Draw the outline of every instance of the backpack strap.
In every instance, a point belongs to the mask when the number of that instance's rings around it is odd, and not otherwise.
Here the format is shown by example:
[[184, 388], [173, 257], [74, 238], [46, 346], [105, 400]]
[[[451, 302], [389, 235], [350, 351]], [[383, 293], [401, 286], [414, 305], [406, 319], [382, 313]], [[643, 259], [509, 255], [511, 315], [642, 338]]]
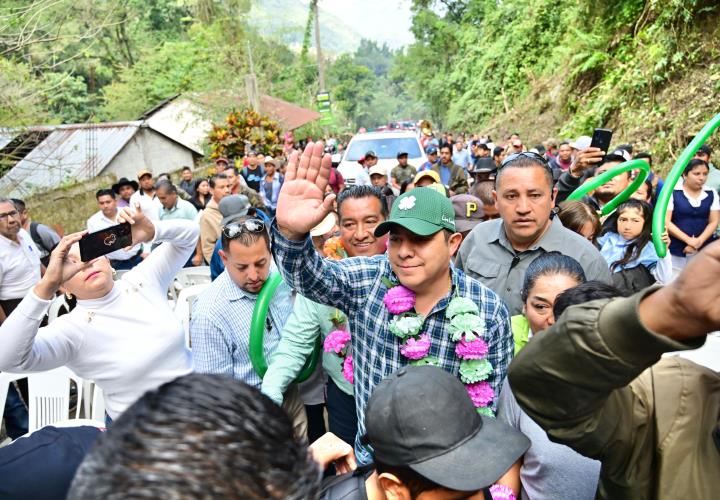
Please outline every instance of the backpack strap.
[[51, 252], [51, 249], [48, 249], [44, 244], [37, 230], [39, 223], [35, 222], [36, 221], [31, 221], [30, 226], [30, 231], [31, 239], [39, 246], [48, 253]]

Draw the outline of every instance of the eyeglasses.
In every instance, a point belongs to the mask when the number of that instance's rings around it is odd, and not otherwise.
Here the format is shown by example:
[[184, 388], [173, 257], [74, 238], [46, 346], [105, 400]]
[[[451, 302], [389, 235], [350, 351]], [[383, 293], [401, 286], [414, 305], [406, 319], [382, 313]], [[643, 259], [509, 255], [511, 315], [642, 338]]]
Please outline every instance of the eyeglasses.
[[18, 217], [19, 213], [17, 210], [12, 210], [12, 211], [4, 213], [0, 213], [0, 220], [3, 220], [10, 217], [14, 218]]
[[544, 168], [550, 169], [547, 161], [545, 157], [537, 153], [530, 151], [525, 152], [521, 152], [512, 154], [506, 157], [501, 163], [500, 168], [502, 168], [511, 163], [522, 158], [526, 158], [541, 163]]
[[229, 224], [223, 227], [223, 233], [226, 238], [231, 239], [239, 237], [243, 232], [258, 233], [265, 231], [266, 227], [263, 221], [259, 219], [249, 219], [242, 222]]

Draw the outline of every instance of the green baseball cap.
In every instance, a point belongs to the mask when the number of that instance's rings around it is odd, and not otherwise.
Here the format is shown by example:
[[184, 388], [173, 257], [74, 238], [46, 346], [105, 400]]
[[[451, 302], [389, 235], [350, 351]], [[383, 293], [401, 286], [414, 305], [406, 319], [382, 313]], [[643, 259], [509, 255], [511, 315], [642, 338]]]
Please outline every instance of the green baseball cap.
[[441, 230], [446, 229], [454, 233], [456, 229], [455, 224], [455, 215], [452, 204], [448, 198], [437, 191], [426, 187], [419, 187], [405, 193], [396, 199], [392, 207], [389, 219], [377, 226], [374, 232], [375, 236], [378, 237], [388, 233], [393, 225], [398, 225], [417, 235], [424, 236], [430, 236]]

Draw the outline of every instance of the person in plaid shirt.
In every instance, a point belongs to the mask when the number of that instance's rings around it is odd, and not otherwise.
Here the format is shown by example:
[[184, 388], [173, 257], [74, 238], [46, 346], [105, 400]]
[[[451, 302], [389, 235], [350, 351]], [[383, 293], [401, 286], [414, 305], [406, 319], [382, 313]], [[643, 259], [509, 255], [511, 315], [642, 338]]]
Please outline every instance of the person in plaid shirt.
[[[324, 197], [331, 165], [330, 155], [323, 156], [323, 143], [309, 143], [300, 157], [296, 151], [290, 158], [283, 187], [279, 197], [275, 222], [272, 226], [272, 250], [278, 266], [288, 284], [308, 299], [336, 307], [347, 315], [351, 331], [354, 368], [354, 384], [358, 421], [358, 437], [365, 435], [364, 417], [366, 405], [375, 385], [411, 361], [400, 354], [400, 340], [387, 329], [392, 316], [383, 303], [388, 279], [398, 282], [416, 293], [415, 312], [425, 318], [422, 330], [431, 337], [430, 355], [440, 368], [457, 375], [461, 360], [455, 355], [455, 344], [450, 337], [446, 308], [455, 295], [470, 299], [478, 306], [480, 319], [484, 325], [483, 337], [489, 348], [487, 358], [494, 370], [487, 380], [497, 396], [492, 403], [493, 409], [512, 356], [514, 346], [507, 308], [495, 293], [451, 265], [451, 259], [459, 247], [462, 237], [455, 230], [454, 212], [449, 200], [430, 188], [417, 188], [396, 199], [390, 218], [375, 229], [376, 236], [390, 232], [388, 253], [379, 256], [350, 258], [337, 261], [323, 259], [314, 249], [309, 233], [332, 209], [334, 194]], [[356, 452], [359, 463], [368, 463], [373, 459], [356, 438]]]

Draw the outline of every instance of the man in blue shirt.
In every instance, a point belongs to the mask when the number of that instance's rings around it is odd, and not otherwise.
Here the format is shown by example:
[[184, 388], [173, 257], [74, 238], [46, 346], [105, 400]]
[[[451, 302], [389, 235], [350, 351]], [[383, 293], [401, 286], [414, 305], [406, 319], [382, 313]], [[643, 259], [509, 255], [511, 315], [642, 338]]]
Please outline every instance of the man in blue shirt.
[[469, 165], [470, 167], [471, 161], [470, 155], [465, 147], [463, 137], [459, 136], [455, 143], [455, 145], [452, 156], [452, 162], [462, 167], [465, 172], [467, 172]]
[[[221, 374], [240, 380], [259, 389], [263, 379], [255, 370], [251, 361], [249, 345], [250, 335], [250, 326], [259, 294], [271, 272], [272, 258], [268, 233], [264, 221], [246, 215], [223, 226], [221, 234], [222, 249], [220, 256], [226, 269], [198, 298], [193, 309], [190, 330], [195, 372]], [[263, 341], [264, 358], [269, 361], [279, 342], [281, 329], [292, 311], [292, 290], [282, 282], [275, 291], [268, 308]], [[306, 425], [304, 408], [297, 395], [297, 391], [295, 386], [284, 395], [285, 407], [296, 422], [296, 431], [301, 435], [305, 435]]]
[[437, 147], [433, 146], [428, 146], [426, 149], [426, 153], [428, 160], [418, 168], [418, 172], [432, 169], [433, 166], [437, 164], [438, 160], [438, 151]]

